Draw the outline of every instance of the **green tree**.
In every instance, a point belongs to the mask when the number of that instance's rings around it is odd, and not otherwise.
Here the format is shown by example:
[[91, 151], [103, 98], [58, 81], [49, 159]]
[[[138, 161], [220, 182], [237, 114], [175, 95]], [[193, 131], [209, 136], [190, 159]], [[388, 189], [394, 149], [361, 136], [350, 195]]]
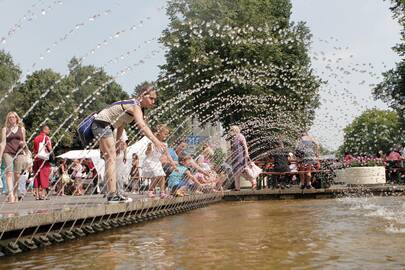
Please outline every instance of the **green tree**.
[[365, 112], [354, 120], [353, 122], [344, 129], [344, 143], [338, 152], [348, 152], [355, 155], [376, 155], [379, 150], [382, 150], [386, 153], [392, 150], [396, 145], [405, 143], [404, 133], [404, 129], [401, 128], [400, 119], [398, 115], [395, 111], [388, 111], [373, 109]]
[[320, 155], [330, 155], [335, 154], [335, 151], [329, 149], [321, 144], [319, 144], [319, 149]]
[[400, 24], [402, 28], [401, 33], [401, 37], [402, 43], [396, 45], [393, 49], [396, 52], [402, 57], [402, 60], [398, 63], [394, 69], [389, 70], [383, 74], [384, 79], [381, 83], [377, 85], [373, 91], [375, 97], [381, 99], [388, 104], [392, 108], [397, 111], [402, 121], [402, 125], [405, 129], [405, 58], [404, 60], [405, 52], [405, 2], [402, 0], [392, 0], [392, 5], [391, 9], [394, 15], [394, 18], [396, 18]]
[[214, 154], [212, 162], [217, 166], [220, 166], [224, 162], [226, 157], [226, 153], [221, 148], [217, 148], [214, 150]]
[[[318, 104], [318, 90], [320, 82], [312, 73], [308, 51], [311, 35], [304, 23], [295, 24], [290, 22], [291, 4], [289, 0], [238, 0], [234, 1], [224, 0], [170, 0], [167, 11], [170, 19], [169, 27], [164, 31], [161, 41], [168, 49], [166, 56], [166, 64], [162, 66], [162, 77], [159, 81], [161, 103], [166, 104], [170, 117], [195, 115], [203, 123], [207, 120], [211, 122], [220, 121], [226, 127], [235, 123], [241, 124], [248, 123], [256, 119], [273, 120], [278, 121], [276, 128], [270, 128], [259, 125], [254, 127], [247, 134], [248, 140], [263, 136], [272, 136], [276, 133], [285, 133], [285, 129], [294, 130], [291, 136], [296, 136], [298, 132], [309, 127], [314, 117], [314, 111]], [[288, 120], [282, 123], [280, 119]]]
[[18, 85], [19, 78], [21, 74], [21, 71], [18, 65], [15, 64], [10, 54], [0, 49], [0, 100], [4, 98], [0, 105], [0, 121], [4, 121], [6, 113], [10, 110], [12, 101], [10, 98], [6, 98], [5, 96], [10, 90], [12, 91], [14, 87]]
[[[73, 92], [72, 97], [72, 102], [75, 106], [74, 114], [80, 119], [81, 119], [94, 112], [96, 112], [104, 108], [108, 105], [116, 101], [130, 98], [126, 92], [125, 92], [119, 84], [115, 82], [113, 78], [107, 74], [104, 70], [91, 65], [82, 65], [77, 58], [72, 58], [68, 65], [69, 69], [69, 76], [64, 80], [64, 84], [67, 85], [71, 92]], [[71, 148], [75, 149], [82, 148], [75, 132], [80, 121], [79, 119], [72, 125], [71, 130], [73, 140], [72, 141]]]
[[51, 128], [55, 136], [53, 140], [55, 142], [60, 140], [56, 153], [69, 149], [80, 149], [81, 146], [76, 135], [77, 126], [84, 117], [92, 113], [100, 110], [115, 101], [128, 98], [128, 94], [122, 90], [121, 86], [115, 82], [113, 78], [100, 69], [93, 66], [82, 66], [77, 59], [73, 58], [68, 65], [69, 69], [69, 74], [63, 77], [50, 69], [40, 70], [27, 77], [25, 81], [21, 83], [17, 90], [13, 95], [13, 109], [17, 111], [20, 115], [24, 117], [24, 121], [27, 131], [27, 137], [34, 136], [39, 132], [41, 125], [46, 124]]
[[[69, 97], [70, 91], [71, 89], [61, 80], [62, 76], [50, 69], [46, 69], [37, 71], [27, 77], [25, 81], [19, 86], [17, 91], [13, 95], [14, 105], [14, 109], [22, 117], [27, 131], [27, 138], [33, 137], [39, 132], [42, 125], [47, 124], [54, 131], [73, 111], [73, 102]], [[72, 136], [70, 135], [62, 137], [61, 145], [66, 146], [70, 145]], [[63, 133], [60, 133], [55, 136], [54, 142], [59, 139]]]

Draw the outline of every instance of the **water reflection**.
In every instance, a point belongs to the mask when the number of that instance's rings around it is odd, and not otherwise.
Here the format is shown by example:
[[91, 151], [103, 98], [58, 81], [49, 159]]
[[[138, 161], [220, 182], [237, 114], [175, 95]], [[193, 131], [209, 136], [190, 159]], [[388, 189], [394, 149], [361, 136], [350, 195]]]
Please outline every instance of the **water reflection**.
[[[84, 239], [13, 257], [2, 259], [2, 266], [11, 269], [83, 269], [88, 267], [102, 269], [271, 269], [382, 269], [405, 268], [402, 252], [405, 248], [400, 232], [404, 230], [405, 198], [385, 198], [291, 201], [244, 202], [218, 204], [184, 214], [170, 217], [140, 225], [117, 229], [107, 233], [89, 236]], [[389, 228], [397, 228], [394, 234]]]

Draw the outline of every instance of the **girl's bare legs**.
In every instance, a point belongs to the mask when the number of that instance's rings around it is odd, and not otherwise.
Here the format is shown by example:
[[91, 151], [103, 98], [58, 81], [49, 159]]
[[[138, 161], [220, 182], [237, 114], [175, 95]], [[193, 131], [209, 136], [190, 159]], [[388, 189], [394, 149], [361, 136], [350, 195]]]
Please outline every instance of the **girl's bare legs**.
[[7, 172], [6, 175], [6, 181], [8, 193], [8, 201], [12, 203], [15, 202], [16, 198], [14, 195], [13, 177], [13, 172]]
[[58, 189], [59, 189], [57, 193], [58, 196], [63, 196], [64, 194], [64, 189], [65, 185], [60, 179], [58, 185], [59, 186]]
[[304, 173], [299, 173], [300, 183], [301, 188], [303, 186], [305, 186], [305, 183], [306, 177]]
[[158, 183], [160, 179], [158, 178], [160, 177], [154, 177], [151, 179], [151, 183], [149, 187], [148, 191], [154, 191], [154, 190]]
[[63, 196], [64, 194], [64, 187], [65, 185], [62, 181], [62, 179], [59, 179], [58, 186], [57, 195], [59, 196]]
[[234, 176], [235, 180], [235, 190], [238, 191], [240, 190], [240, 181], [241, 173], [238, 173]]
[[308, 172], [305, 176], [305, 183], [307, 186], [311, 186], [311, 180], [312, 176], [310, 172]]
[[167, 197], [166, 190], [166, 178], [165, 176], [161, 176], [157, 178], [159, 178], [159, 184], [161, 192], [160, 196], [163, 198]]
[[256, 188], [256, 179], [248, 176], [246, 176], [246, 178], [251, 184], [252, 185], [251, 187], [254, 191]]
[[14, 183], [13, 192], [14, 200], [17, 201], [18, 201], [18, 188], [19, 184], [20, 172], [14, 172]]
[[101, 138], [99, 143], [100, 145], [100, 149], [103, 159], [104, 157], [105, 163], [105, 180], [107, 184], [107, 190], [108, 194], [115, 194], [116, 192], [116, 170], [115, 166], [116, 162], [116, 154], [114, 138], [112, 137], [109, 137], [105, 138]]
[[148, 196], [150, 197], [154, 197], [155, 196], [154, 194], [154, 190], [158, 183], [160, 179], [158, 178], [160, 177], [153, 177], [151, 180], [151, 182], [149, 186], [148, 192]]
[[132, 193], [139, 192], [140, 192], [140, 180], [138, 176], [137, 178], [133, 179], [132, 178], [131, 185], [131, 191]]

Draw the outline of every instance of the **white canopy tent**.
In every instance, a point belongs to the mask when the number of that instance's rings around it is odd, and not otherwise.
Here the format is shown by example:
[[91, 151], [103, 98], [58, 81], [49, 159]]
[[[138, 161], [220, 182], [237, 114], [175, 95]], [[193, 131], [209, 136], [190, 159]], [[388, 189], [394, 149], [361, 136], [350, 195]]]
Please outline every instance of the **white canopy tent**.
[[[140, 161], [140, 166], [142, 166], [142, 163], [145, 157], [145, 153], [147, 145], [150, 141], [147, 137], [143, 137], [142, 139], [131, 145], [127, 149], [127, 162], [117, 164], [117, 178], [121, 178], [125, 180], [129, 179], [131, 168], [132, 160], [132, 156], [135, 152], [138, 156]], [[75, 159], [91, 159], [97, 171], [100, 181], [103, 181], [104, 177], [105, 168], [105, 164], [104, 160], [100, 157], [100, 153], [99, 149], [90, 149], [88, 150], [72, 150], [58, 156], [57, 158], [74, 160]]]
[[68, 159], [72, 160], [77, 159], [91, 159], [97, 171], [98, 175], [100, 181], [102, 181], [104, 177], [104, 171], [105, 164], [104, 160], [100, 157], [100, 153], [99, 149], [90, 149], [88, 150], [74, 150], [70, 151], [58, 156], [58, 158], [64, 159]]

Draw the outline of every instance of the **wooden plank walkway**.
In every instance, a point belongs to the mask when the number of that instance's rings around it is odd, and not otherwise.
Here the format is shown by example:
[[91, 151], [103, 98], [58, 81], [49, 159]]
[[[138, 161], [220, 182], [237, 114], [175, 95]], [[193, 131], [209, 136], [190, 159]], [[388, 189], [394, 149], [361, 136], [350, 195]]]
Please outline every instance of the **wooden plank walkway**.
[[[138, 213], [146, 209], [157, 209], [164, 208], [169, 206], [185, 204], [198, 201], [221, 200], [222, 194], [201, 194], [183, 197], [162, 199], [156, 198], [151, 199], [143, 195], [129, 195], [134, 201], [130, 203], [108, 204], [102, 195], [82, 196], [78, 196], [50, 197], [50, 200], [37, 201], [32, 196], [27, 195], [24, 201], [14, 204], [0, 203], [0, 232], [7, 232], [40, 226], [69, 221], [88, 219], [90, 220], [95, 217], [99, 217], [129, 213]], [[3, 195], [0, 199], [3, 203], [5, 198]]]

